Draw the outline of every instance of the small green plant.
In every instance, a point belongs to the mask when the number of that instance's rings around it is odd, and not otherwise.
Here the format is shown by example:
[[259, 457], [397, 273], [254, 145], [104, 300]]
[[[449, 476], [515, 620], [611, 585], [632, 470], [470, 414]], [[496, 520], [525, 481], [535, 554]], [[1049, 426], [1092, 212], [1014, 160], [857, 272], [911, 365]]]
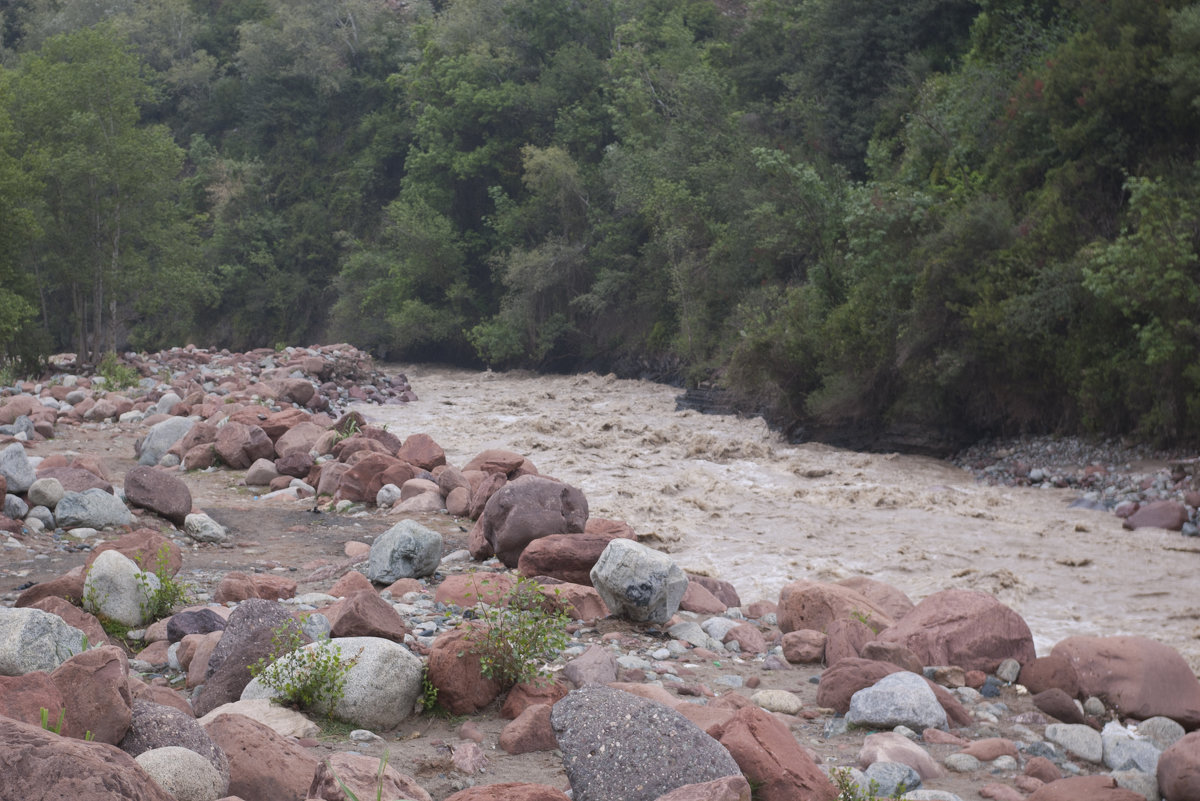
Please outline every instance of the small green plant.
[[60, 710], [57, 722], [53, 727], [49, 725], [49, 710], [44, 707], [40, 707], [41, 727], [45, 730], [50, 731], [56, 734], [61, 734], [61, 730], [65, 720], [65, 709]]
[[353, 417], [349, 417], [341, 426], [334, 429], [337, 436], [337, 441], [341, 441], [349, 438], [361, 432], [357, 419]]
[[97, 367], [97, 374], [105, 378], [105, 384], [108, 389], [118, 390], [131, 387], [138, 383], [140, 376], [135, 368], [121, 363], [117, 355], [113, 351], [104, 355]]
[[[164, 542], [156, 554], [152, 571], [137, 574], [139, 579], [148, 590], [147, 597], [142, 609], [144, 617], [155, 620], [168, 616], [178, 607], [188, 604], [191, 598], [189, 585], [176, 581], [170, 570], [169, 562], [170, 546]], [[152, 573], [157, 579], [157, 586], [146, 577]]]
[[438, 689], [432, 682], [429, 676], [428, 669], [424, 668], [422, 674], [422, 692], [419, 702], [423, 712], [430, 713], [434, 711], [437, 707]]
[[[493, 603], [479, 603], [475, 606], [476, 618], [482, 625], [472, 627], [467, 639], [471, 652], [479, 656], [483, 675], [508, 684], [529, 682], [550, 677], [544, 663], [558, 655], [568, 642], [566, 627], [570, 618], [556, 601], [560, 591], [554, 590], [555, 599], [547, 598], [538, 582], [521, 576], [508, 592]], [[484, 579], [476, 584], [474, 597], [480, 599], [486, 597], [479, 587], [486, 587], [491, 581]]]
[[[376, 790], [375, 797], [376, 801], [383, 801], [384, 777], [389, 756], [389, 752], [385, 749], [384, 753], [380, 760], [376, 783]], [[337, 776], [328, 760], [326, 760], [326, 766], [349, 801], [360, 801], [357, 795]]]
[[899, 799], [907, 790], [902, 783], [891, 796], [880, 796], [878, 782], [873, 779], [869, 782], [869, 787], [865, 790], [856, 782], [850, 769], [842, 767], [831, 770], [831, 777], [838, 791], [836, 801], [878, 801], [882, 799]]
[[275, 692], [284, 704], [303, 710], [311, 710], [328, 715], [344, 695], [346, 676], [358, 656], [344, 658], [340, 647], [325, 637], [310, 647], [305, 647], [305, 637], [296, 621], [287, 621], [273, 630], [271, 653], [249, 667], [251, 675]]

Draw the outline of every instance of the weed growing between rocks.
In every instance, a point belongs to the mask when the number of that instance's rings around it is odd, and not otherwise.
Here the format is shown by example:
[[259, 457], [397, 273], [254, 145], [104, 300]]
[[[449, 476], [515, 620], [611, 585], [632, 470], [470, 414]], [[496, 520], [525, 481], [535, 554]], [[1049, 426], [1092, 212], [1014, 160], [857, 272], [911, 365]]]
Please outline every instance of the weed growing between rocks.
[[105, 379], [105, 385], [107, 389], [119, 391], [136, 385], [141, 377], [136, 369], [121, 362], [114, 352], [106, 353], [97, 367], [97, 374]]
[[147, 598], [143, 608], [143, 615], [150, 620], [158, 620], [171, 614], [178, 607], [187, 605], [191, 600], [190, 585], [176, 581], [169, 570], [169, 546], [164, 543], [157, 552], [153, 570], [149, 571], [157, 578], [157, 586], [145, 578], [148, 574], [144, 572], [138, 574], [147, 592]]
[[327, 638], [320, 639], [310, 647], [305, 647], [305, 638], [299, 626], [293, 621], [288, 621], [273, 629], [271, 653], [250, 666], [250, 674], [276, 693], [281, 703], [303, 710], [311, 710], [328, 716], [344, 695], [346, 677], [358, 656], [344, 658], [340, 647]]
[[[389, 751], [385, 749], [379, 763], [379, 767], [376, 782], [376, 792], [375, 797], [376, 801], [383, 801], [383, 797], [384, 777], [389, 756]], [[328, 760], [326, 760], [326, 766], [349, 801], [360, 801], [359, 797], [337, 776]]]
[[[471, 652], [479, 656], [483, 675], [510, 684], [532, 682], [550, 677], [545, 663], [559, 654], [569, 641], [566, 628], [570, 619], [555, 602], [544, 595], [541, 584], [531, 579], [520, 577], [505, 597], [492, 604], [480, 602], [474, 606], [476, 619], [484, 625], [473, 629], [467, 639]], [[488, 579], [477, 580], [473, 596], [479, 600], [487, 596], [480, 590], [490, 583]]]
[[859, 783], [855, 781], [853, 774], [848, 768], [833, 768], [829, 775], [838, 790], [836, 801], [880, 801], [884, 799], [898, 799], [907, 791], [902, 783], [891, 796], [882, 796], [878, 794], [879, 786], [875, 780], [871, 780], [867, 789], [863, 789]]

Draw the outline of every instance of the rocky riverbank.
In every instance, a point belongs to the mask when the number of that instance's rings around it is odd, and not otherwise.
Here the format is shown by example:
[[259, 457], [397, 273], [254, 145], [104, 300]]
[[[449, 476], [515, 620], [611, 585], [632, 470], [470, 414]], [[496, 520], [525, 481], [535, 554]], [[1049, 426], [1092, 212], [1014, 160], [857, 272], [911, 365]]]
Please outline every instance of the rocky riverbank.
[[[1200, 682], [1175, 650], [1143, 637], [1067, 637], [1040, 658], [1025, 620], [993, 595], [954, 587], [931, 592], [915, 604], [896, 587], [874, 579], [790, 580], [772, 597], [744, 598], [720, 577], [689, 574], [646, 544], [658, 541], [606, 509], [602, 518], [581, 489], [543, 477], [561, 468], [542, 456], [480, 445], [472, 457], [451, 460], [432, 432], [413, 430], [403, 437], [339, 408], [325, 382], [293, 361], [313, 353], [248, 357], [246, 385], [235, 387], [181, 365], [177, 381], [151, 367], [141, 392], [115, 397], [80, 375], [38, 388], [40, 409], [18, 427], [0, 462], [15, 512], [0, 567], [6, 609], [0, 611], [0, 764], [14, 798], [37, 798], [68, 782], [81, 798], [342, 798], [330, 771], [369, 798], [384, 754], [391, 797], [453, 799], [601, 799], [750, 799], [834, 799], [838, 782], [855, 781], [914, 799], [1185, 799], [1199, 797], [1200, 734]], [[506, 687], [486, 679], [462, 641], [483, 576], [501, 596], [519, 576], [535, 576], [572, 620], [568, 639], [549, 664], [550, 685]], [[280, 624], [304, 615], [307, 635], [327, 634], [355, 657], [336, 726], [270, 705], [247, 673]], [[151, 621], [134, 559], [153, 553], [167, 582], [192, 583], [195, 607]], [[416, 713], [425, 677], [438, 691], [439, 715]], [[329, 415], [298, 399], [303, 391], [302, 381], [329, 400]], [[142, 614], [119, 639], [99, 623]], [[71, 507], [86, 494], [111, 521]], [[380, 397], [403, 382], [383, 376], [372, 383]], [[84, 397], [54, 398], [68, 380]], [[51, 729], [62, 716], [61, 736], [42, 730], [41, 708]], [[110, 402], [114, 416], [88, 412]]]

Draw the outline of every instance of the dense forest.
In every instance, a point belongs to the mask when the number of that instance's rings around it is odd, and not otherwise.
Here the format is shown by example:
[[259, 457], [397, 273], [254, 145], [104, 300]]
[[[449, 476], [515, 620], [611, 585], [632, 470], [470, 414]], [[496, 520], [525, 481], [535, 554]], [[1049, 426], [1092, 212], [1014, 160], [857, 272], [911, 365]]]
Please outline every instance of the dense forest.
[[94, 359], [109, 351], [180, 344], [241, 348], [346, 340], [388, 358], [552, 370], [597, 369], [720, 385], [799, 435], [864, 447], [940, 447], [985, 434], [1033, 431], [1119, 433], [1175, 444], [1200, 440], [1200, 3], [1172, 0], [276, 0], [9, 0], [0, 16], [0, 338], [12, 368], [32, 371], [46, 353], [67, 349]]

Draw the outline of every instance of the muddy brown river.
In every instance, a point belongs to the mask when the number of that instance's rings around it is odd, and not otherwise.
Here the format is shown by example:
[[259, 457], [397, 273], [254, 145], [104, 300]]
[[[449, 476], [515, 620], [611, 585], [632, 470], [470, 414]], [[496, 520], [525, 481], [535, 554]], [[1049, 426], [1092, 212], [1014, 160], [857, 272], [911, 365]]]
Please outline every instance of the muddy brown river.
[[793, 579], [835, 580], [858, 574], [891, 583], [916, 601], [943, 588], [967, 588], [991, 593], [1025, 617], [1041, 655], [1065, 636], [1134, 634], [1155, 638], [1180, 650], [1195, 672], [1200, 669], [1200, 541], [1158, 529], [1123, 530], [1119, 519], [1109, 513], [1066, 508], [1078, 496], [1071, 491], [977, 485], [971, 474], [940, 460], [892, 454], [864, 454], [816, 444], [789, 445], [759, 419], [675, 410], [678, 388], [599, 375], [556, 376], [468, 371], [421, 365], [390, 365], [407, 374], [420, 400], [405, 406], [359, 406], [364, 415], [401, 436], [425, 431], [443, 447], [451, 464], [462, 465], [484, 447], [506, 448], [527, 455], [541, 472], [571, 483], [585, 492], [592, 516], [623, 519], [686, 569], [733, 582], [744, 602], [777, 598], [780, 588]]

